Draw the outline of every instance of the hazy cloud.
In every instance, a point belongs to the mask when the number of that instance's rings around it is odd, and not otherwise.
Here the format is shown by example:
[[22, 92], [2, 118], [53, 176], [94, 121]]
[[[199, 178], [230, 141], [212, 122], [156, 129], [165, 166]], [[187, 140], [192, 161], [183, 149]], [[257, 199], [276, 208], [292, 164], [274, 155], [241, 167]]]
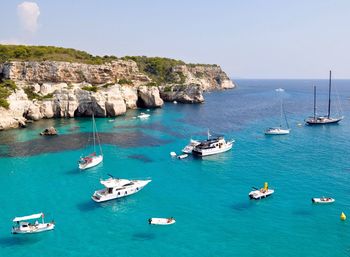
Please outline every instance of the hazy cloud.
[[34, 2], [23, 2], [17, 6], [17, 13], [20, 20], [21, 24], [26, 31], [33, 33], [37, 30], [38, 26], [38, 18], [40, 14], [40, 10], [38, 5]]

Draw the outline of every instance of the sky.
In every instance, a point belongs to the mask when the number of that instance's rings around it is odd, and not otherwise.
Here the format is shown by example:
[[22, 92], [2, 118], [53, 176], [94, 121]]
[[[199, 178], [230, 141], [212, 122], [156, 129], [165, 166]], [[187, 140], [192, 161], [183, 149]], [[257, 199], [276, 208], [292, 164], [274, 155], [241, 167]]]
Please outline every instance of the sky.
[[1, 24], [0, 43], [5, 44], [49, 45], [75, 48], [96, 55], [113, 55], [117, 56], [134, 55], [159, 56], [180, 59], [186, 62], [216, 64], [220, 65], [231, 78], [271, 78], [275, 79], [286, 78], [328, 78], [328, 70], [332, 69], [334, 78], [350, 78], [350, 0], [191, 0], [178, 0], [174, 1], [162, 0], [42, 0], [30, 1], [0, 0], [1, 11], [0, 20]]

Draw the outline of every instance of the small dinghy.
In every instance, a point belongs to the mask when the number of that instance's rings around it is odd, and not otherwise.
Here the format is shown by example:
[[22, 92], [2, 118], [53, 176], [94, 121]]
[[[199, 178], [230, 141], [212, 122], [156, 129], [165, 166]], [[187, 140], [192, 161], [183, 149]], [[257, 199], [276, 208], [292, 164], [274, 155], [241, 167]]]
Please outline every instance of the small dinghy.
[[176, 222], [174, 218], [172, 217], [168, 218], [151, 218], [148, 220], [149, 224], [156, 225], [170, 225], [175, 223]]
[[322, 203], [320, 204], [327, 203], [332, 203], [336, 200], [334, 198], [326, 197], [322, 197], [320, 198], [312, 198], [312, 202], [315, 203]]
[[254, 190], [249, 193], [249, 198], [252, 199], [257, 200], [268, 197], [274, 193], [274, 190], [268, 188], [268, 184], [269, 183], [265, 182], [264, 188], [259, 189], [254, 187], [252, 188], [256, 190]]
[[184, 159], [188, 157], [188, 154], [182, 154], [176, 157], [179, 159]]
[[141, 112], [141, 114], [137, 116], [139, 119], [148, 119], [150, 116], [150, 114], [148, 114]]

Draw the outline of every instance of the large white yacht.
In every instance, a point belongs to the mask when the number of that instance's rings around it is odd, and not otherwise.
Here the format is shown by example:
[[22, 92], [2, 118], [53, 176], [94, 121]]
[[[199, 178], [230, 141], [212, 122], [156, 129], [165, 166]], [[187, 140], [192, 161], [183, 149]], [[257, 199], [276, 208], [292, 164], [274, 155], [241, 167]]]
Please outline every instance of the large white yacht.
[[231, 149], [232, 148], [235, 141], [234, 140], [228, 141], [225, 140], [223, 136], [211, 137], [211, 136], [208, 131], [208, 139], [204, 141], [201, 141], [200, 144], [199, 144], [194, 147], [192, 152], [196, 155], [201, 156], [206, 156], [225, 152]]
[[105, 180], [101, 180], [100, 183], [105, 186], [105, 188], [94, 192], [92, 199], [96, 202], [101, 202], [111, 200], [118, 198], [124, 197], [138, 192], [150, 182], [152, 181], [150, 180], [137, 180], [119, 179], [111, 177]]

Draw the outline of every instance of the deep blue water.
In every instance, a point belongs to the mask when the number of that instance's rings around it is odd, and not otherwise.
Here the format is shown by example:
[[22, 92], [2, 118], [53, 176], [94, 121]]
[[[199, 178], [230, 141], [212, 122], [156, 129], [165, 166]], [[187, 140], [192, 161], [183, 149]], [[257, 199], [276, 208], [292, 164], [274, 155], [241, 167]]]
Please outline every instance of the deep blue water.
[[[339, 256], [350, 256], [349, 221], [342, 222], [339, 217], [342, 211], [350, 216], [350, 162], [348, 156], [350, 128], [350, 81], [334, 80], [345, 119], [338, 125], [314, 127], [298, 126], [313, 110], [312, 85], [318, 85], [318, 113], [326, 112], [328, 81], [296, 80], [237, 80], [238, 87], [234, 90], [206, 94], [204, 104], [197, 105], [167, 104], [161, 109], [150, 110], [151, 118], [143, 121], [131, 118], [141, 111], [131, 111], [112, 122], [103, 118], [97, 119], [97, 126], [103, 143], [104, 161], [102, 165], [86, 171], [79, 171], [76, 164], [79, 157], [92, 149], [87, 145], [91, 129], [91, 120], [87, 118], [38, 121], [25, 129], [0, 132], [0, 186], [1, 190], [0, 233], [0, 256], [55, 256], [69, 257], [110, 255], [117, 256]], [[205, 137], [207, 128], [235, 139], [236, 143], [232, 151], [203, 159], [188, 158], [183, 160], [172, 159], [169, 154], [172, 150], [178, 153], [190, 138]], [[108, 173], [121, 178], [152, 178], [152, 182], [139, 193], [123, 199], [100, 204], [93, 202], [90, 198], [95, 189], [100, 189], [99, 178], [106, 178]], [[46, 218], [56, 220], [56, 230], [42, 234], [21, 236], [10, 234], [13, 217], [44, 211]], [[267, 137], [262, 133], [266, 127], [279, 125], [279, 99], [274, 89], [284, 87], [284, 103], [292, 130], [289, 136]], [[261, 187], [266, 180], [276, 193], [270, 198], [259, 201], [250, 201], [247, 196], [252, 186]], [[147, 225], [148, 217], [163, 217], [174, 216], [177, 222], [173, 226], [160, 227]], [[311, 198], [324, 195], [336, 198], [335, 204], [319, 206], [311, 204]], [[47, 138], [37, 135], [42, 129], [52, 125], [59, 130], [60, 136]], [[338, 101], [335, 93], [333, 101]]]

